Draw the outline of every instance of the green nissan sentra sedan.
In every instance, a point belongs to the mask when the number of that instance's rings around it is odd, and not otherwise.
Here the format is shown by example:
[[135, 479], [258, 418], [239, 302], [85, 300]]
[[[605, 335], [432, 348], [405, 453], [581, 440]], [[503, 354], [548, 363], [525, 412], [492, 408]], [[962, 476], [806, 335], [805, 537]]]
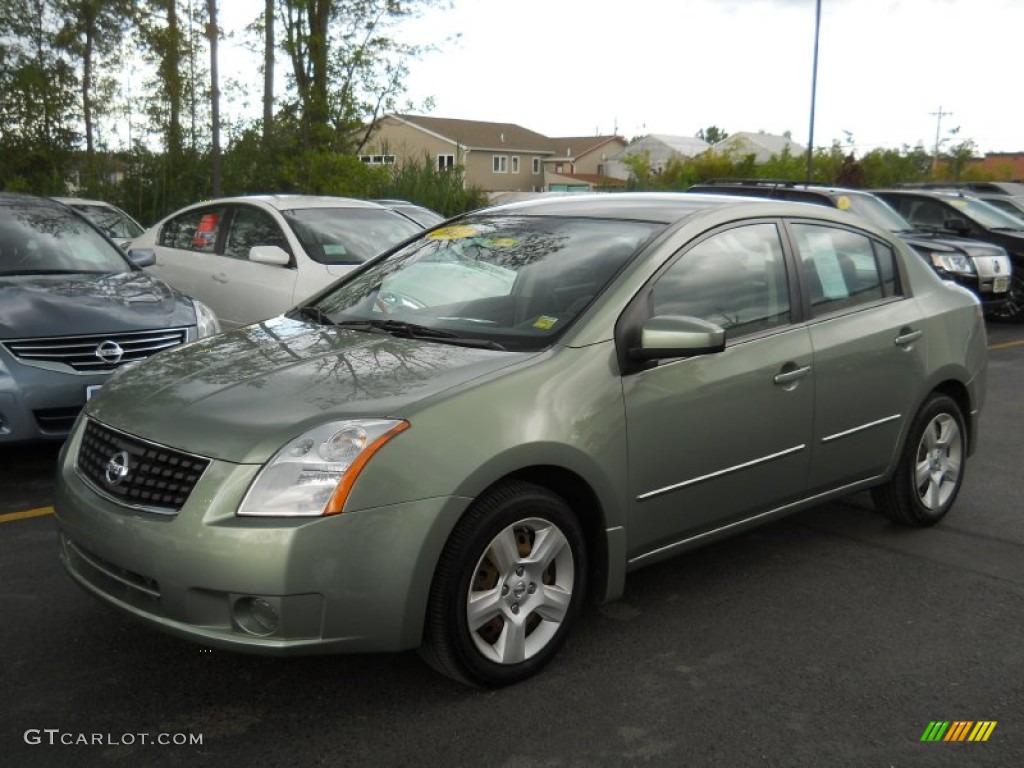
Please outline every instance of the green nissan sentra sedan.
[[269, 654], [419, 650], [444, 674], [484, 687], [515, 683], [540, 670], [560, 648], [585, 598], [605, 602], [622, 596], [628, 571], [853, 491], [871, 488], [877, 509], [901, 525], [930, 526], [951, 510], [976, 440], [985, 387], [985, 328], [977, 299], [940, 278], [902, 243], [842, 212], [813, 205], [686, 194], [609, 194], [524, 202], [474, 212], [429, 231], [361, 267], [285, 315], [169, 351], [115, 377], [87, 404], [62, 452], [56, 496], [61, 559], [74, 580], [91, 593], [157, 628], [210, 647]]

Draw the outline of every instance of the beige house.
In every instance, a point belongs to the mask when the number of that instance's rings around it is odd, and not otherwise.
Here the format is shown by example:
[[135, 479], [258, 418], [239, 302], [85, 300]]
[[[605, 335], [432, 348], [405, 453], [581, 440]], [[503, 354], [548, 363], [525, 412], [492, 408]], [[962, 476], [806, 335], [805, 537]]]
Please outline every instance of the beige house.
[[623, 187], [628, 177], [614, 174], [609, 162], [627, 146], [627, 142], [620, 135], [579, 137], [559, 137], [550, 139], [550, 146], [554, 154], [544, 160], [544, 191], [590, 191], [598, 188]]
[[389, 164], [426, 158], [440, 170], [460, 166], [465, 169], [465, 184], [491, 193], [565, 191], [577, 192], [623, 185], [626, 178], [610, 176], [608, 161], [627, 145], [620, 136], [547, 137], [512, 123], [498, 123], [409, 115], [385, 115], [376, 122], [360, 158], [368, 164]]
[[408, 115], [386, 115], [378, 120], [361, 156], [364, 162], [384, 164], [427, 157], [440, 169], [464, 166], [466, 184], [488, 191], [518, 191], [531, 192], [544, 190], [544, 161], [555, 154], [549, 138], [512, 123], [497, 123]]

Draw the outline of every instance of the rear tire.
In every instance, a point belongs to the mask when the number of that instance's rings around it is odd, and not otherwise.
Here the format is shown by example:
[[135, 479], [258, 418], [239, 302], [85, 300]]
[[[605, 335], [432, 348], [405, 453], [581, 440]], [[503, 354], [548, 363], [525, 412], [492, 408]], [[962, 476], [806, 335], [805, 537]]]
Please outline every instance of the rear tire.
[[962, 413], [956, 401], [946, 395], [933, 394], [925, 402], [914, 419], [898, 465], [893, 476], [887, 483], [872, 490], [872, 497], [878, 511], [895, 523], [910, 526], [921, 527], [933, 525], [942, 519], [953, 505], [962, 485], [966, 467], [967, 451], [967, 434]]
[[586, 586], [586, 550], [582, 527], [564, 500], [545, 488], [527, 482], [509, 481], [495, 487], [477, 500], [454, 529], [442, 553], [431, 588], [421, 656], [440, 673], [474, 686], [499, 687], [519, 682], [535, 674], [557, 654], [581, 608]]

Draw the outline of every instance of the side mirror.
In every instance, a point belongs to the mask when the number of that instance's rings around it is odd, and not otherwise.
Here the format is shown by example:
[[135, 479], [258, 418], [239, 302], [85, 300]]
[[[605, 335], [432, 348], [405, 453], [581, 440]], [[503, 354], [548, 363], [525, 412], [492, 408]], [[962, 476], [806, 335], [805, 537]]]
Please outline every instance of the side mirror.
[[249, 254], [249, 260], [253, 262], [279, 266], [285, 266], [289, 264], [290, 260], [288, 253], [278, 246], [274, 245], [260, 245], [251, 247]]
[[128, 250], [127, 256], [130, 262], [138, 267], [147, 267], [156, 264], [156, 255], [154, 250], [143, 248], [135, 249], [133, 248]]
[[654, 360], [718, 352], [725, 348], [726, 331], [718, 325], [695, 317], [677, 316], [655, 316], [646, 321], [641, 330], [640, 346], [630, 349], [630, 357], [641, 360]]

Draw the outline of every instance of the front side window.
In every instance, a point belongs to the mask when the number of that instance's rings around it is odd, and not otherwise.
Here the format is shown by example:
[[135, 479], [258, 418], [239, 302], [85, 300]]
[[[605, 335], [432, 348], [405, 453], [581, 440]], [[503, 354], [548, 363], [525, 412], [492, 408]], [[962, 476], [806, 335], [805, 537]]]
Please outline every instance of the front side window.
[[380, 332], [404, 333], [434, 340], [485, 345], [497, 349], [531, 351], [547, 347], [589, 306], [650, 236], [665, 226], [646, 222], [523, 216], [489, 216], [482, 214], [427, 233], [357, 273], [315, 304], [315, 317], [327, 323]]
[[494, 173], [508, 173], [508, 156], [502, 155], [494, 155], [492, 158], [492, 168]]
[[651, 295], [653, 314], [697, 317], [714, 323], [725, 329], [729, 339], [789, 323], [791, 314], [788, 283], [780, 237], [775, 224], [764, 223], [737, 227], [713, 234], [686, 251], [655, 283]]
[[278, 225], [268, 213], [248, 206], [241, 206], [235, 209], [225, 243], [224, 255], [243, 260], [248, 259], [251, 247], [263, 245], [275, 245], [288, 252], [289, 248], [286, 238]]
[[794, 224], [792, 228], [798, 248], [802, 274], [807, 286], [813, 316], [857, 307], [899, 294], [893, 251], [890, 247], [864, 235], [847, 230], [822, 225]]
[[158, 244], [165, 247], [211, 253], [215, 252], [217, 241], [226, 210], [226, 205], [189, 210], [171, 219], [161, 228]]

